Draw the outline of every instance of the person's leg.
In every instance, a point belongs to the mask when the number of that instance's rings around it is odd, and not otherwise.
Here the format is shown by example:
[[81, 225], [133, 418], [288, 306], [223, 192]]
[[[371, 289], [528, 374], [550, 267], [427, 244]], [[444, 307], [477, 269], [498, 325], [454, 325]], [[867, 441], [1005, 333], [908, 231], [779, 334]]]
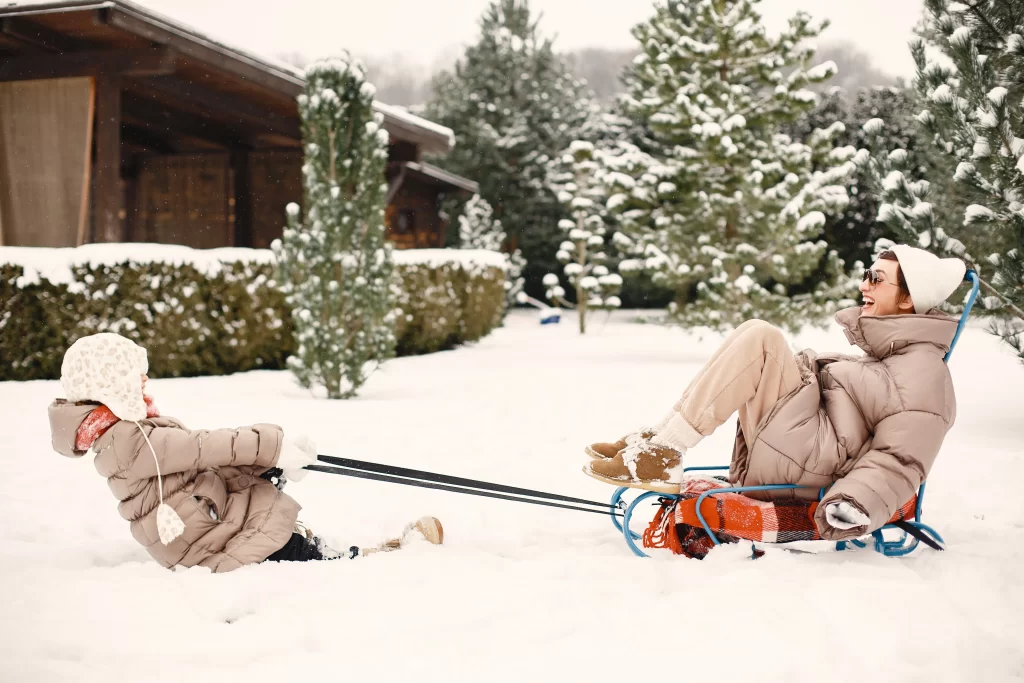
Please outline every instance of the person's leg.
[[267, 562], [302, 562], [339, 559], [343, 557], [353, 558], [359, 554], [359, 548], [355, 546], [349, 548], [348, 552], [340, 553], [327, 548], [316, 537], [308, 538], [302, 534], [294, 533], [285, 545], [266, 559]]
[[745, 438], [749, 441], [761, 420], [778, 400], [801, 386], [801, 372], [782, 332], [764, 321], [751, 320], [738, 327], [727, 339], [691, 382], [668, 416], [662, 422], [652, 442], [682, 450], [691, 448], [736, 413]]
[[674, 492], [681, 480], [681, 456], [737, 412], [744, 435], [749, 439], [763, 417], [779, 399], [800, 386], [800, 371], [781, 331], [764, 321], [754, 320], [745, 323], [732, 332], [690, 383], [670, 413], [655, 429], [656, 433], [650, 440], [638, 440], [611, 458], [596, 460], [585, 467], [586, 473], [608, 483], [644, 488], [664, 492]]

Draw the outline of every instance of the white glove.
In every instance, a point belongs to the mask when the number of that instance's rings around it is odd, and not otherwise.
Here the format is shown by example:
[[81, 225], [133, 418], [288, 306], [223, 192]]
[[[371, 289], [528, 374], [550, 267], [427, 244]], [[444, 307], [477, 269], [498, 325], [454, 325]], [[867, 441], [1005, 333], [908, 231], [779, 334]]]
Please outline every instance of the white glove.
[[829, 503], [826, 507], [826, 519], [829, 525], [835, 528], [845, 530], [860, 526], [868, 526], [871, 520], [862, 512], [847, 502], [842, 501], [837, 503]]
[[315, 445], [306, 435], [301, 435], [293, 440], [286, 437], [283, 440], [276, 466], [282, 470], [285, 478], [291, 481], [299, 481], [308, 474], [307, 470], [301, 469], [317, 462], [317, 450]]

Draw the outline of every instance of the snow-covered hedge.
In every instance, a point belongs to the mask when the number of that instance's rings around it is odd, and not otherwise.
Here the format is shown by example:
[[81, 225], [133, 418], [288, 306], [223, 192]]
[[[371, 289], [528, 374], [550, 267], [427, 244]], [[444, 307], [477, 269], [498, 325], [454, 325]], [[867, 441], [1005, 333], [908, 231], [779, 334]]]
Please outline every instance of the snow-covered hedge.
[[[116, 331], [147, 347], [153, 377], [226, 374], [254, 369], [279, 369], [293, 349], [290, 320], [282, 295], [273, 287], [273, 256], [269, 250], [235, 249], [197, 250], [177, 246], [142, 244], [114, 244], [65, 249], [0, 247], [0, 381], [58, 378], [64, 350], [78, 337], [101, 331]], [[504, 307], [504, 257], [494, 252], [460, 250], [419, 250], [395, 252], [399, 308], [397, 331], [399, 355], [431, 352], [480, 338], [500, 323]]]

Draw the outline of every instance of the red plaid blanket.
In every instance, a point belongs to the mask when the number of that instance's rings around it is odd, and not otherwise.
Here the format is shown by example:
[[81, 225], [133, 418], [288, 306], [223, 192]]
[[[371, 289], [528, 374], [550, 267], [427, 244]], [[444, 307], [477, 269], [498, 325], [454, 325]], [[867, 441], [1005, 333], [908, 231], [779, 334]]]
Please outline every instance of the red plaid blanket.
[[[724, 493], [710, 495], [704, 500], [701, 509], [704, 519], [721, 542], [735, 542], [742, 539], [766, 543], [784, 543], [798, 541], [822, 540], [814, 522], [814, 514], [819, 502], [792, 500], [762, 501], [750, 498], [738, 493]], [[715, 546], [697, 516], [697, 500], [705, 491], [731, 487], [729, 483], [716, 479], [695, 478], [684, 482], [678, 499], [666, 499], [643, 536], [643, 546], [650, 548], [671, 548], [675, 553], [701, 559]], [[896, 512], [891, 521], [913, 519], [917, 498], [916, 495]]]

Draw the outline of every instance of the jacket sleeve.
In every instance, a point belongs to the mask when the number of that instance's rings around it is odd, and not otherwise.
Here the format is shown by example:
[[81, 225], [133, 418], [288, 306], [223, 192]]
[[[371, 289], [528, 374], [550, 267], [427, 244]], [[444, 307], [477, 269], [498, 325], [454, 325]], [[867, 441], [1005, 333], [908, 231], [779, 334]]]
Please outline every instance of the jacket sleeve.
[[[189, 430], [173, 426], [158, 426], [144, 422], [142, 426], [159, 460], [160, 474], [165, 475], [193, 470], [202, 471], [222, 467], [253, 466], [268, 468], [275, 466], [279, 456], [283, 435], [281, 428], [275, 425], [260, 424], [234, 429], [204, 430]], [[135, 431], [132, 447], [126, 455], [130, 461], [119, 463], [136, 478], [151, 478], [157, 475], [156, 464], [147, 444], [135, 425], [130, 425]]]
[[[947, 430], [947, 425], [940, 414], [912, 410], [898, 413], [884, 419], [876, 425], [870, 450], [858, 459], [849, 473], [833, 485], [819, 505], [815, 513], [817, 529], [823, 538], [836, 541], [861, 536], [885, 525], [902, 505], [913, 498], [934, 462]], [[828, 504], [846, 501], [870, 518], [870, 526], [860, 526], [845, 530], [834, 528], [826, 520], [825, 510]]]

